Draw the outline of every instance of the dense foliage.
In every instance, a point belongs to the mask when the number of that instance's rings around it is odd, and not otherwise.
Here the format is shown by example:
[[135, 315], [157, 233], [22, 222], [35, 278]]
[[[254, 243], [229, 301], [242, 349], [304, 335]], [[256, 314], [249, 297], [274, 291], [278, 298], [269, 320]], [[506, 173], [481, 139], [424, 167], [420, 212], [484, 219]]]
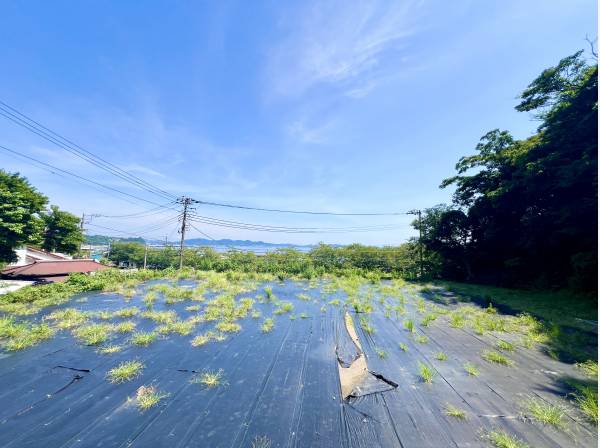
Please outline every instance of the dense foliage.
[[39, 242], [41, 233], [44, 226], [42, 218], [42, 213], [47, 203], [47, 198], [36, 190], [26, 179], [17, 173], [12, 174], [0, 169], [0, 262], [12, 262], [17, 258], [13, 249], [22, 244]]
[[48, 213], [43, 216], [45, 227], [43, 234], [43, 249], [52, 252], [74, 253], [78, 251], [83, 240], [83, 233], [80, 227], [80, 219], [71, 213], [59, 210], [59, 207], [53, 205]]
[[[395, 277], [416, 278], [418, 269], [415, 245], [411, 242], [401, 246], [380, 248], [355, 244], [343, 247], [336, 247], [320, 244], [308, 252], [302, 252], [292, 249], [282, 249], [263, 255], [258, 255], [251, 252], [232, 250], [226, 253], [219, 253], [210, 248], [202, 248], [186, 249], [184, 256], [184, 265], [201, 270], [254, 272], [295, 275], [311, 278], [325, 273], [362, 272], [373, 272]], [[134, 264], [140, 267], [143, 263], [145, 248], [142, 244], [117, 242], [112, 245], [109, 258], [112, 262]], [[147, 257], [147, 266], [156, 269], [162, 269], [179, 266], [178, 250], [170, 246], [164, 248], [148, 248]]]
[[542, 72], [521, 95], [517, 111], [534, 112], [541, 123], [536, 134], [524, 140], [515, 140], [508, 131], [492, 130], [482, 137], [474, 155], [464, 157], [456, 164], [457, 175], [443, 181], [442, 187], [456, 185], [452, 207], [440, 206], [427, 210], [423, 218], [424, 240], [430, 269], [445, 278], [510, 285], [531, 284], [544, 287], [569, 286], [591, 290], [597, 286], [597, 65], [588, 66], [579, 52], [560, 61], [558, 65]]
[[61, 211], [56, 206], [52, 206], [50, 210], [46, 211], [48, 198], [36, 190], [25, 178], [16, 173], [8, 173], [0, 169], [0, 263], [16, 261], [16, 255], [14, 249], [24, 244], [42, 245], [46, 250], [58, 251], [72, 254], [79, 250], [79, 245], [83, 238], [79, 225], [79, 218], [67, 212]]

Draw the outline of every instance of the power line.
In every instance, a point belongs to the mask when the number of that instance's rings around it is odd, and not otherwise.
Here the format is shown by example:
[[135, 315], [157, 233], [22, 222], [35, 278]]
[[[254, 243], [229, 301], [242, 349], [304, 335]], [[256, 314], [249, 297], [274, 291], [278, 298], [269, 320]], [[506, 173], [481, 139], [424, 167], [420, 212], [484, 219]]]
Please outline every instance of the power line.
[[6, 151], [44, 166], [76, 178], [81, 180], [101, 187], [107, 189], [111, 190], [123, 195], [130, 197], [139, 201], [143, 201], [156, 206], [164, 206], [157, 203], [125, 192], [113, 187], [108, 186], [84, 177], [71, 172], [67, 170], [62, 169], [50, 164], [17, 151], [6, 147], [0, 144], [0, 149]]
[[320, 211], [292, 210], [264, 208], [222, 203], [199, 200], [194, 200], [196, 203], [206, 205], [221, 207], [267, 212], [295, 214], [323, 215], [338, 216], [395, 216], [406, 215], [406, 212], [389, 212], [367, 213], [343, 213]]
[[192, 214], [189, 219], [195, 222], [199, 222], [219, 227], [224, 227], [267, 232], [284, 233], [345, 233], [364, 232], [394, 230], [400, 227], [393, 225], [372, 226], [358, 227], [290, 227], [278, 226], [272, 226], [224, 220]]
[[237, 221], [226, 220], [195, 214], [191, 214], [192, 217], [199, 220], [209, 220], [216, 224], [236, 225], [253, 227], [266, 229], [281, 230], [344, 230], [342, 231], [351, 230], [388, 230], [396, 228], [397, 224], [386, 224], [370, 226], [342, 227], [300, 227], [278, 226], [258, 224], [249, 223]]
[[161, 189], [128, 172], [117, 166], [96, 155], [61, 135], [36, 121], [4, 102], [0, 101], [0, 115], [20, 126], [56, 145], [76, 156], [83, 159], [92, 164], [148, 192], [170, 199], [175, 199], [176, 196]]

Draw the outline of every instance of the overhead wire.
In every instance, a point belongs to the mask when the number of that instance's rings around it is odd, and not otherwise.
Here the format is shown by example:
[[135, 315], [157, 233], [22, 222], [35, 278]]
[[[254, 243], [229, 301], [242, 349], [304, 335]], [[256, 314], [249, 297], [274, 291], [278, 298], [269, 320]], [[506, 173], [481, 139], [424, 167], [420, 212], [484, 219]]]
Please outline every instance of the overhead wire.
[[2, 145], [0, 145], [0, 149], [19, 156], [44, 166], [76, 178], [82, 181], [84, 181], [118, 193], [132, 198], [141, 201], [157, 206], [161, 206], [163, 205], [150, 200], [128, 193], [113, 187], [111, 187], [71, 172], [57, 167], [51, 164], [47, 163], [35, 158], [15, 150]]
[[143, 190], [168, 199], [175, 199], [176, 196], [157, 187], [142, 179], [107, 161], [45, 126], [34, 120], [11, 106], [0, 100], [0, 115], [14, 123], [58, 146], [70, 153], [115, 176]]

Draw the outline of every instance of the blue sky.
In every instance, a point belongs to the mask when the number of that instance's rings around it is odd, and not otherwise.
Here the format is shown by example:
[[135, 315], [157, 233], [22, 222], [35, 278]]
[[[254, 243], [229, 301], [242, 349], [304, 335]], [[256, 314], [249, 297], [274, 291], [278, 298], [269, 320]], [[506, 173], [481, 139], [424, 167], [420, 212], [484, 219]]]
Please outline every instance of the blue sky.
[[[529, 115], [515, 112], [516, 96], [542, 70], [587, 45], [585, 35], [596, 37], [596, 1], [520, 1], [310, 1], [128, 2], [6, 2], [0, 15], [0, 99], [100, 156], [167, 191], [201, 199], [264, 207], [355, 212], [404, 211], [450, 201], [451, 191], [438, 189], [441, 179], [452, 175], [458, 157], [471, 153], [481, 135], [494, 128], [508, 129], [520, 138], [530, 135], [538, 125]], [[209, 216], [246, 222], [299, 227], [337, 227], [395, 224], [398, 230], [348, 234], [273, 234], [205, 226], [199, 227], [215, 238], [239, 238], [277, 242], [399, 244], [415, 233], [409, 228], [410, 217], [332, 218], [267, 214], [202, 206], [196, 212]], [[74, 213], [123, 214], [150, 209], [150, 205], [129, 203], [0, 153], [1, 168], [22, 173], [54, 203]], [[0, 117], [0, 144], [106, 184], [161, 203], [161, 199], [139, 191]], [[134, 219], [95, 218], [91, 223], [136, 233], [162, 225], [145, 236], [176, 238], [175, 224], [168, 221], [173, 212]], [[89, 227], [91, 233], [116, 233]]]

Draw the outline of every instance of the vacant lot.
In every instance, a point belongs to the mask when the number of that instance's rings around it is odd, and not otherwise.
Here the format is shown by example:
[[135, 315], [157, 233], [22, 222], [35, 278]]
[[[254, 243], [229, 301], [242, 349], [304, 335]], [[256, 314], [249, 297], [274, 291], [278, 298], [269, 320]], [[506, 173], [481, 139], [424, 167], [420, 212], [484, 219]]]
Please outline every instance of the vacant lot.
[[397, 281], [368, 282], [359, 278], [334, 278], [306, 281], [296, 281], [207, 273], [189, 279], [125, 282], [114, 292], [80, 293], [61, 304], [36, 308], [6, 307], [0, 325], [3, 350], [0, 356], [0, 445], [4, 447], [76, 446], [203, 447], [396, 447], [496, 446], [501, 447], [596, 447], [597, 363], [575, 363], [566, 347], [556, 348], [561, 332], [576, 332], [566, 340], [583, 341], [571, 354], [577, 360], [594, 351], [595, 334], [584, 325], [571, 331], [498, 306], [459, 294], [459, 288], [424, 287]]

